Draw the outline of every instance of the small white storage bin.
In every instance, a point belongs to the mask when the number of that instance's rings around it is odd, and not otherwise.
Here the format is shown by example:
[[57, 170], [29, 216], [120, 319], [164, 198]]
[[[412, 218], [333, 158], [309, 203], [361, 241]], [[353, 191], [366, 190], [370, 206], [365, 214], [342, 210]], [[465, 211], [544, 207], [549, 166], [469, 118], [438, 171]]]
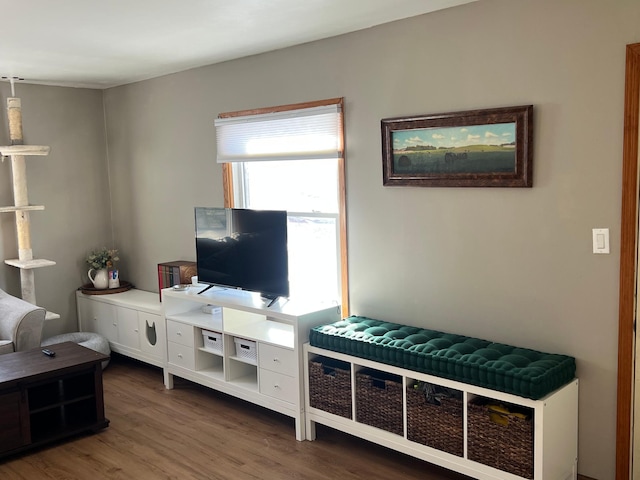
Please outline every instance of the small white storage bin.
[[206, 330], [202, 330], [203, 339], [204, 343], [204, 348], [208, 350], [214, 351], [218, 353], [223, 353], [222, 337], [221, 333]]
[[203, 313], [208, 314], [212, 316], [214, 321], [217, 322], [222, 321], [222, 307], [217, 306], [208, 304], [202, 307], [201, 310]]
[[256, 343], [257, 342], [240, 338], [234, 337], [236, 356], [237, 357], [246, 361], [250, 363], [257, 364], [257, 354]]

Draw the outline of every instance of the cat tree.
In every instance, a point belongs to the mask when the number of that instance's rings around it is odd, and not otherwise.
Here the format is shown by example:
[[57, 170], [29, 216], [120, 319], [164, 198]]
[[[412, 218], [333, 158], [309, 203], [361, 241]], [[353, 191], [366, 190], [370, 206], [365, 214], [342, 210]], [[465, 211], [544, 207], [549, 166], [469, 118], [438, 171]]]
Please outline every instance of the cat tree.
[[[25, 156], [47, 156], [51, 148], [47, 146], [32, 146], [23, 144], [22, 119], [21, 99], [15, 96], [15, 80], [20, 80], [16, 76], [8, 79], [11, 85], [11, 96], [7, 100], [7, 109], [9, 125], [10, 146], [0, 146], [0, 155], [10, 157], [13, 188], [14, 206], [0, 207], [0, 212], [14, 212], [17, 232], [18, 248], [18, 259], [5, 260], [6, 264], [20, 269], [22, 299], [36, 305], [34, 274], [34, 269], [54, 265], [54, 261], [42, 259], [34, 259], [31, 244], [30, 221], [30, 211], [45, 210], [43, 205], [29, 205], [28, 196]], [[60, 318], [57, 314], [47, 312], [47, 319]]]

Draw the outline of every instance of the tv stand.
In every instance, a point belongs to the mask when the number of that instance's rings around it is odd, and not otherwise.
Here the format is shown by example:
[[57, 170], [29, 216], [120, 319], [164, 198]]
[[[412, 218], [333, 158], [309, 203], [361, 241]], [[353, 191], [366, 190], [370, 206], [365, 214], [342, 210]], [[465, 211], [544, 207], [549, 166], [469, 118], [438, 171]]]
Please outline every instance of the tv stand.
[[303, 345], [307, 342], [310, 328], [340, 320], [340, 307], [330, 303], [308, 304], [290, 299], [267, 307], [259, 293], [232, 289], [214, 289], [198, 293], [193, 289], [178, 291], [169, 288], [162, 290], [162, 301], [167, 327], [168, 360], [164, 368], [164, 382], [167, 389], [173, 388], [173, 377], [177, 376], [295, 418], [296, 440], [305, 440]]

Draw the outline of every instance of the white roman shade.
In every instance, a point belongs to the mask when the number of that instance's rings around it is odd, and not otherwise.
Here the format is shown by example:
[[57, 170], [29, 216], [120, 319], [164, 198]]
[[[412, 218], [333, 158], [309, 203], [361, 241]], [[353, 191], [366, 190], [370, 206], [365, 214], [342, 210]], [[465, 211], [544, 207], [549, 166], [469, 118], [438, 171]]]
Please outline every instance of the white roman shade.
[[216, 119], [217, 163], [258, 161], [267, 160], [296, 160], [342, 158], [342, 116], [340, 104], [330, 105], [278, 112]]

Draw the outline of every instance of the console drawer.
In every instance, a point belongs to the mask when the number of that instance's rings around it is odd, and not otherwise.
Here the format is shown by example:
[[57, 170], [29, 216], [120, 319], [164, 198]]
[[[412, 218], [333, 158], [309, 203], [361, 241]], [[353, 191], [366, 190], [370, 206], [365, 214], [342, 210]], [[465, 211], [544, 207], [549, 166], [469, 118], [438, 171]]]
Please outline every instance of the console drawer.
[[167, 341], [172, 342], [193, 348], [194, 346], [194, 330], [193, 326], [184, 324], [170, 320], [167, 320]]
[[260, 343], [258, 353], [259, 361], [259, 365], [261, 368], [293, 377], [296, 376], [296, 359], [294, 350], [274, 346], [268, 344]]
[[193, 347], [186, 346], [171, 342], [168, 342], [168, 359], [169, 363], [192, 370], [195, 370], [195, 355]]
[[259, 389], [260, 393], [291, 403], [296, 403], [296, 391], [297, 385], [294, 381], [294, 378], [289, 376], [270, 371], [271, 370], [260, 369]]

